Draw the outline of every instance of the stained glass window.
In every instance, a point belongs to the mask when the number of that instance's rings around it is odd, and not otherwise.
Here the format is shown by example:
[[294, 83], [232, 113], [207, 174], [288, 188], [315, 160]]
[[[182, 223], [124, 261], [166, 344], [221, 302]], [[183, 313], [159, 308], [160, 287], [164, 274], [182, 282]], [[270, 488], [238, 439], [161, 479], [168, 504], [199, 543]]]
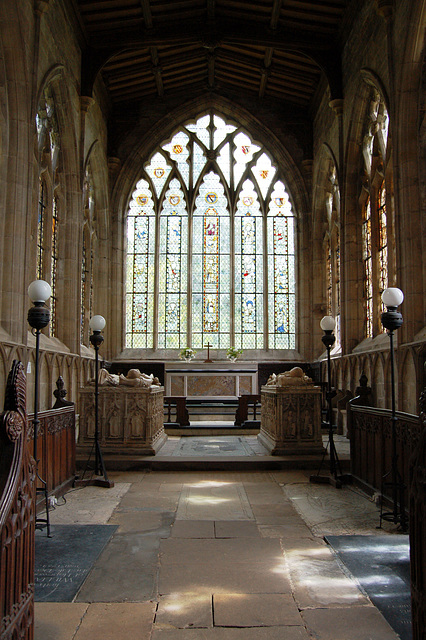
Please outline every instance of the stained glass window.
[[326, 272], [327, 294], [327, 315], [333, 315], [332, 303], [333, 295], [332, 297], [333, 289], [333, 274], [332, 263], [331, 246], [330, 239], [328, 236], [326, 243]]
[[216, 113], [203, 114], [180, 127], [148, 158], [129, 203], [127, 234], [127, 266], [126, 347], [179, 350], [183, 347], [225, 349], [231, 344], [244, 349], [295, 349], [295, 270], [294, 219], [290, 198], [276, 164], [265, 148], [235, 123]]
[[282, 181], [277, 181], [269, 203], [268, 220], [268, 292], [269, 324], [268, 328], [270, 348], [281, 349], [295, 349], [295, 271], [294, 232], [294, 221], [291, 204], [285, 186]]
[[383, 182], [379, 191], [378, 200], [378, 214], [379, 236], [379, 244], [378, 248], [379, 258], [379, 285], [380, 295], [388, 286], [388, 261], [387, 238], [387, 226], [386, 203], [386, 191], [384, 182]]
[[388, 197], [392, 190], [392, 168], [389, 133], [389, 117], [385, 101], [378, 88], [370, 85], [370, 94], [365, 119], [364, 143], [363, 147], [365, 179], [362, 184], [369, 194], [368, 204], [363, 214], [363, 254], [365, 274], [365, 313], [366, 337], [372, 337], [379, 331], [384, 330], [379, 320], [380, 310], [385, 310], [381, 300], [381, 294], [396, 277], [395, 266], [395, 258], [394, 225], [392, 211], [392, 197]]
[[56, 332], [57, 316], [56, 318], [57, 306], [57, 276], [58, 254], [58, 197], [54, 195], [53, 202], [52, 226], [51, 239], [51, 284], [52, 294], [50, 300], [51, 315], [50, 326], [51, 335], [55, 336]]
[[373, 333], [373, 286], [372, 265], [371, 212], [370, 200], [368, 199], [364, 207], [363, 214], [362, 236], [363, 244], [364, 279], [365, 303], [366, 337], [372, 337]]
[[195, 348], [203, 348], [208, 343], [214, 348], [226, 348], [230, 346], [230, 228], [228, 204], [219, 176], [213, 172], [209, 172], [204, 178], [195, 201], [195, 208], [193, 222], [193, 235], [194, 239], [192, 261], [193, 274], [192, 283], [192, 343]]
[[39, 180], [39, 192], [38, 213], [37, 236], [37, 256], [36, 275], [37, 279], [43, 279], [43, 273], [44, 269], [43, 264], [45, 251], [44, 244], [44, 232], [47, 201], [45, 181], [41, 178]]
[[[126, 346], [132, 348], [147, 348], [153, 346], [154, 288], [155, 242], [155, 221], [154, 204], [151, 190], [147, 181], [142, 178], [137, 184], [129, 207], [127, 227], [127, 285], [126, 308]], [[150, 174], [155, 177], [155, 171], [161, 164], [157, 162], [149, 166]], [[158, 171], [157, 180], [162, 180], [167, 165], [163, 164], [164, 170], [162, 174]], [[161, 159], [161, 155], [157, 153], [157, 160]]]
[[258, 194], [252, 181], [247, 179], [244, 183], [239, 195], [235, 220], [235, 347], [246, 349], [264, 348], [263, 321], [263, 239], [262, 218]]
[[160, 252], [159, 275], [159, 307], [158, 344], [159, 348], [173, 348], [180, 349], [185, 347], [187, 342], [187, 306], [186, 302], [187, 282], [187, 264], [188, 228], [186, 204], [185, 197], [181, 185], [177, 179], [172, 179], [164, 198], [160, 221]]
[[84, 344], [87, 338], [85, 334], [85, 326], [87, 323], [85, 322], [86, 316], [86, 296], [88, 277], [87, 254], [87, 250], [85, 234], [83, 234], [82, 254], [81, 275], [81, 296], [80, 303], [81, 301], [80, 314], [80, 338], [81, 344]]

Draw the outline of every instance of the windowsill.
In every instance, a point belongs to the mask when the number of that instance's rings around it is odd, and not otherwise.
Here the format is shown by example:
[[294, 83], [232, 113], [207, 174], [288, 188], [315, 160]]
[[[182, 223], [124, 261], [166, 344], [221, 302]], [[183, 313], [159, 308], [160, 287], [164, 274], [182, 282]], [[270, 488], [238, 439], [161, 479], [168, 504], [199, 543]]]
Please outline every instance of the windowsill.
[[[56, 352], [61, 353], [71, 353], [71, 350], [63, 343], [59, 339], [52, 337], [47, 336], [40, 332], [40, 348], [43, 350]], [[28, 347], [35, 348], [36, 344], [36, 338], [29, 330], [28, 335]]]
[[[351, 353], [359, 353], [371, 351], [381, 351], [389, 348], [389, 337], [386, 332], [378, 335], [373, 338], [366, 338], [353, 349]], [[397, 343], [397, 337], [394, 342]], [[398, 335], [397, 332], [394, 336]]]
[[[131, 361], [140, 362], [141, 360], [162, 361], [168, 361], [175, 362], [180, 360], [179, 355], [180, 349], [160, 349], [156, 351], [152, 349], [132, 348], [126, 348], [118, 356], [114, 358], [114, 362], [121, 361]], [[302, 362], [305, 360], [298, 351], [293, 349], [283, 350], [273, 350], [267, 351], [246, 349], [238, 361], [241, 362], [275, 362], [279, 361]], [[210, 349], [210, 357], [214, 362], [221, 361], [227, 361], [226, 349]], [[204, 361], [207, 357], [207, 348], [200, 348], [195, 350], [197, 354], [195, 359], [198, 361]]]

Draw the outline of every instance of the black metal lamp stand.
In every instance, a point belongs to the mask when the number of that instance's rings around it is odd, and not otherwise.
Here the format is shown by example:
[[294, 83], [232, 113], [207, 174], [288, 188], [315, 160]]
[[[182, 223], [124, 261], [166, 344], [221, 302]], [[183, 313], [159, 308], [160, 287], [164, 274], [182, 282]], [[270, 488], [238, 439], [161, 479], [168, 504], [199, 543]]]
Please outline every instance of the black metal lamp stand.
[[[402, 531], [406, 531], [408, 527], [408, 522], [405, 510], [405, 505], [404, 492], [406, 488], [398, 468], [397, 437], [397, 425], [398, 419], [396, 415], [395, 386], [394, 343], [393, 341], [394, 331], [400, 328], [403, 323], [403, 318], [400, 312], [397, 311], [397, 306], [403, 301], [403, 294], [397, 289], [387, 289], [383, 294], [383, 301], [387, 307], [387, 311], [382, 313], [381, 317], [381, 321], [389, 336], [390, 342], [391, 386], [391, 468], [389, 472], [382, 477], [382, 497], [380, 515], [380, 523], [378, 528], [382, 528], [382, 521], [385, 520], [393, 523], [399, 525]], [[385, 487], [390, 487], [392, 498], [392, 510], [387, 512], [383, 511], [383, 491]], [[386, 294], [390, 291], [395, 291], [399, 292], [400, 296], [394, 299], [390, 298], [390, 304]]]
[[[114, 482], [108, 479], [107, 473], [100, 445], [99, 422], [99, 382], [98, 378], [99, 374], [99, 348], [104, 339], [100, 329], [93, 328], [93, 332], [89, 339], [95, 350], [95, 430], [94, 443], [81, 479], [76, 479], [75, 485], [79, 486], [84, 485], [100, 486], [110, 488], [114, 486]], [[94, 476], [86, 479], [84, 476], [88, 467], [93, 450], [93, 447], [95, 451]], [[93, 320], [101, 318], [101, 316], [94, 316]], [[106, 323], [102, 317], [103, 325]]]
[[[47, 483], [44, 479], [40, 477], [38, 468], [39, 464], [38, 451], [38, 439], [39, 421], [38, 417], [39, 401], [39, 366], [40, 344], [40, 335], [41, 329], [45, 328], [49, 323], [50, 319], [50, 311], [45, 305], [45, 301], [50, 297], [51, 293], [50, 285], [42, 280], [32, 282], [28, 291], [31, 299], [34, 303], [33, 307], [29, 309], [27, 318], [29, 324], [32, 328], [36, 339], [35, 362], [34, 406], [33, 423], [33, 454], [35, 462], [36, 480], [36, 485], [41, 483], [41, 486], [36, 486], [36, 494], [42, 494], [44, 498], [45, 504], [46, 517], [42, 518], [36, 517], [35, 523], [36, 529], [43, 529], [46, 525], [47, 536], [51, 538], [50, 531], [49, 500]], [[36, 300], [35, 297], [44, 298]]]
[[[332, 485], [336, 488], [341, 488], [343, 484], [351, 482], [351, 476], [342, 474], [337, 452], [335, 446], [332, 419], [332, 400], [336, 393], [332, 388], [331, 383], [331, 359], [330, 355], [331, 349], [335, 342], [335, 336], [333, 332], [334, 326], [334, 319], [330, 317], [326, 317], [320, 322], [325, 334], [322, 337], [322, 341], [326, 348], [327, 352], [327, 374], [328, 378], [326, 398], [327, 402], [327, 418], [329, 439], [322, 459], [317, 474], [310, 476], [310, 482], [315, 483], [328, 483]], [[330, 475], [319, 475], [327, 452], [329, 452], [329, 457]], [[333, 328], [325, 328], [328, 323], [323, 324], [324, 320], [332, 321], [328, 324], [333, 324]]]

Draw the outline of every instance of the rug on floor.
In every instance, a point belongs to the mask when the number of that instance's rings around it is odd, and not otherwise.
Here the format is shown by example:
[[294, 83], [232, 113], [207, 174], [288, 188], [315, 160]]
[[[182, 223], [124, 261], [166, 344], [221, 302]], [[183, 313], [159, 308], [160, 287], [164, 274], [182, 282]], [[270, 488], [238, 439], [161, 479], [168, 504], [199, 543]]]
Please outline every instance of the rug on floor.
[[77, 593], [90, 571], [93, 565], [116, 530], [118, 525], [51, 525], [51, 538], [46, 536], [46, 530], [37, 530], [35, 538], [35, 602], [71, 602]]
[[409, 549], [409, 535], [347, 535], [345, 536], [326, 536], [325, 539], [371, 600], [402, 640], [412, 640], [411, 624], [410, 568]]

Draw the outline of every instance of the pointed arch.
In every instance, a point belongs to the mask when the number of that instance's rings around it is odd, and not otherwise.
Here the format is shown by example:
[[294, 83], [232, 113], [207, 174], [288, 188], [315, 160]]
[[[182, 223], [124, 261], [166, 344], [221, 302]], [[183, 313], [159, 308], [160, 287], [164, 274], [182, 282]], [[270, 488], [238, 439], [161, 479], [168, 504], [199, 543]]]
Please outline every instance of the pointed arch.
[[295, 207], [282, 170], [270, 150], [251, 135], [233, 119], [211, 108], [186, 120], [139, 165], [139, 177], [128, 208], [126, 342], [127, 348], [181, 349], [189, 345], [197, 349], [207, 346], [223, 350], [232, 345], [248, 350], [269, 348], [279, 350], [296, 348], [296, 280]]

